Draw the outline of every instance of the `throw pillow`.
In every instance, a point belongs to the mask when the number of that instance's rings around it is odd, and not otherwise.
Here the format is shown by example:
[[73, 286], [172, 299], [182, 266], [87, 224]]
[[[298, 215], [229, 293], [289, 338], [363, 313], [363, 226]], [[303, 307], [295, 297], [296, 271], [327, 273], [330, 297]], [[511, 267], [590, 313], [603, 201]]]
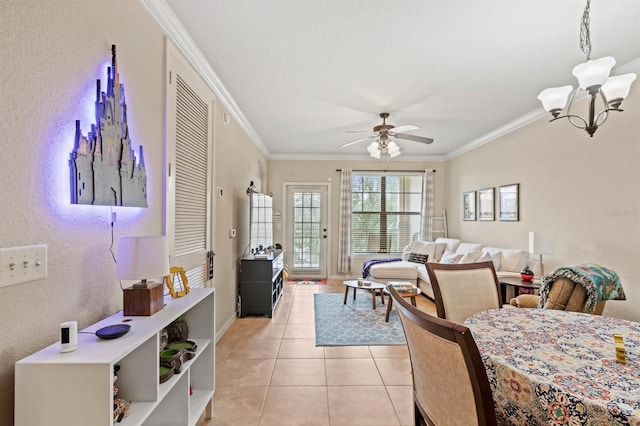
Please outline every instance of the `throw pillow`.
[[502, 249], [502, 259], [501, 266], [503, 271], [520, 272], [526, 266], [529, 259], [529, 252], [519, 249]]
[[440, 263], [449, 264], [457, 264], [463, 256], [463, 254], [456, 254], [448, 250], [446, 250], [443, 255], [440, 261]]
[[478, 258], [477, 262], [483, 262], [492, 261], [494, 266], [494, 268], [497, 272], [500, 268], [501, 258], [501, 256], [500, 252], [496, 252], [492, 253], [488, 252], [482, 252], [482, 255]]
[[430, 255], [415, 253], [411, 252], [407, 261], [415, 263], [426, 264], [428, 260], [429, 256]]
[[480, 252], [483, 247], [483, 245], [482, 244], [472, 243], [462, 243], [456, 248], [455, 253], [458, 254], [464, 254], [472, 252]]
[[414, 245], [411, 251], [413, 253], [425, 255], [428, 255], [428, 260], [429, 258], [432, 262], [435, 257], [436, 251], [436, 243], [433, 242], [417, 241]]
[[489, 260], [493, 261], [494, 265], [494, 269], [497, 271], [501, 270], [501, 252], [499, 251], [492, 251], [483, 249], [483, 254], [482, 258], [488, 254], [490, 259], [486, 259], [487, 262]]
[[481, 254], [480, 250], [475, 252], [469, 252], [463, 255], [463, 256], [458, 263], [462, 264], [469, 263], [473, 263], [477, 262]]

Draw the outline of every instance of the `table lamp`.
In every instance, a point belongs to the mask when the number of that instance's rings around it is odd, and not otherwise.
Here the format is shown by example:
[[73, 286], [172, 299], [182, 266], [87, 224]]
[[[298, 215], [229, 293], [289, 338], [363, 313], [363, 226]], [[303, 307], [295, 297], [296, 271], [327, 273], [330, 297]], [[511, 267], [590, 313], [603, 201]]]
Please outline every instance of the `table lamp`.
[[542, 259], [542, 255], [553, 255], [554, 247], [554, 236], [552, 233], [531, 231], [529, 234], [529, 252], [533, 254], [537, 254], [540, 256], [539, 260], [540, 266], [540, 276], [544, 276], [544, 268]]
[[[170, 273], [169, 254], [166, 236], [158, 235], [148, 235], [144, 236], [127, 236], [119, 238], [115, 276], [119, 279], [132, 280], [141, 280], [130, 287], [123, 289], [123, 308], [125, 316], [149, 316], [162, 309], [164, 305], [163, 287], [162, 278]], [[159, 282], [155, 282], [149, 279], [161, 277]]]

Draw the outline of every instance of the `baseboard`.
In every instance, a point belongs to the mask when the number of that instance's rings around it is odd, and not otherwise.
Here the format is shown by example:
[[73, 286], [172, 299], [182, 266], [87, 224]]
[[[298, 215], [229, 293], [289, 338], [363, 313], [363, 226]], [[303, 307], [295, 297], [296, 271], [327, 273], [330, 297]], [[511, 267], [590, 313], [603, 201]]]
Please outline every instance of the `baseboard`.
[[234, 313], [224, 324], [220, 329], [216, 331], [216, 343], [220, 340], [236, 319], [237, 317], [235, 311]]

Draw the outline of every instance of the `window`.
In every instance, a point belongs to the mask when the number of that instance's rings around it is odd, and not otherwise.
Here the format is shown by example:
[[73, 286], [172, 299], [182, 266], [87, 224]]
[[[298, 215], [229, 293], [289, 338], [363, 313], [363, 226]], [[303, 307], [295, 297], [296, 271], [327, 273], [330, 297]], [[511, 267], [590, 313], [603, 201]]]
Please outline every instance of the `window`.
[[352, 247], [354, 253], [378, 253], [401, 252], [405, 246], [411, 243], [414, 234], [420, 235], [423, 179], [423, 174], [394, 174], [354, 173], [352, 177], [352, 222], [351, 229]]

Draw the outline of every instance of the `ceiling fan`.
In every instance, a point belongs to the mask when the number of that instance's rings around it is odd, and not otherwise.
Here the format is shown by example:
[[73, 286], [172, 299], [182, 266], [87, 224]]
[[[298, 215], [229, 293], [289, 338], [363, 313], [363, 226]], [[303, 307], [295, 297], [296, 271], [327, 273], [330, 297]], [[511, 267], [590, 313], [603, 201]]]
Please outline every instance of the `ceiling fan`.
[[[418, 127], [410, 124], [397, 127], [386, 123], [386, 119], [389, 117], [389, 113], [383, 112], [378, 115], [383, 119], [383, 123], [374, 127], [373, 130], [374, 134], [370, 136], [347, 143], [340, 147], [345, 147], [374, 138], [378, 138], [375, 142], [370, 145], [367, 149], [371, 155], [376, 158], [380, 158], [380, 153], [384, 153], [388, 152], [393, 157], [400, 154], [399, 149], [395, 143], [389, 139], [391, 137], [409, 140], [416, 142], [427, 144], [431, 144], [434, 140], [430, 138], [403, 133], [409, 131], [418, 129]], [[348, 131], [345, 133], [355, 133], [363, 131]]]

